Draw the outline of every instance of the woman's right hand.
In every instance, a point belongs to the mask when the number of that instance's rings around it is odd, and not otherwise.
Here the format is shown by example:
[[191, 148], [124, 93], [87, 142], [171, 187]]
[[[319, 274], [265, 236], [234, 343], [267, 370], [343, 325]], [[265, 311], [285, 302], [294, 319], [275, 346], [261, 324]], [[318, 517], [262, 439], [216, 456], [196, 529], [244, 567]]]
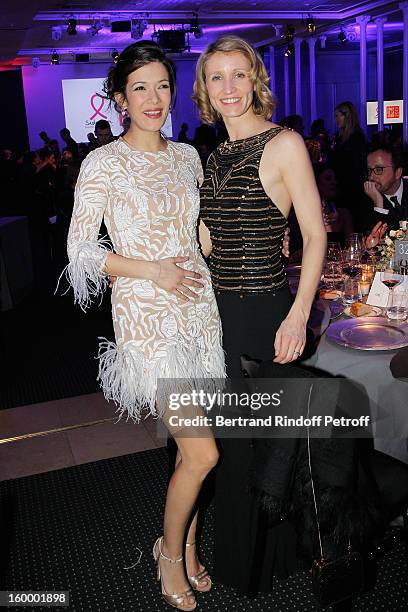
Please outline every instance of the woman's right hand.
[[184, 302], [197, 297], [197, 293], [191, 290], [190, 287], [202, 288], [204, 285], [196, 280], [201, 278], [201, 274], [183, 268], [179, 265], [188, 261], [189, 257], [171, 257], [155, 261], [158, 271], [156, 277], [152, 279], [156, 285], [174, 295], [179, 299]]

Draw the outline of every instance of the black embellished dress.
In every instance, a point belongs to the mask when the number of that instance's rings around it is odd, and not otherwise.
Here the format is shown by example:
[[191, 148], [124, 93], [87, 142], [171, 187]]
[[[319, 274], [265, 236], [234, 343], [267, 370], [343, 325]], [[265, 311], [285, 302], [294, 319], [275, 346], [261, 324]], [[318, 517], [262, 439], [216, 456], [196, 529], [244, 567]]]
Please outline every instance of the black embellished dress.
[[[209, 268], [221, 318], [223, 331], [223, 345], [226, 352], [227, 375], [231, 378], [242, 377], [240, 356], [244, 354], [256, 359], [267, 360], [274, 358], [274, 342], [276, 332], [291, 307], [292, 301], [282, 261], [282, 244], [287, 220], [264, 191], [259, 176], [259, 165], [266, 144], [285, 128], [275, 127], [257, 135], [241, 140], [221, 144], [210, 156], [201, 190], [201, 218], [210, 231], [213, 248], [209, 261]], [[284, 520], [271, 526], [259, 501], [249, 493], [248, 473], [251, 463], [253, 448], [251, 439], [220, 439], [221, 459], [216, 471], [216, 490], [215, 579], [248, 594], [272, 590], [273, 575], [285, 577], [295, 570], [296, 533], [291, 524]]]

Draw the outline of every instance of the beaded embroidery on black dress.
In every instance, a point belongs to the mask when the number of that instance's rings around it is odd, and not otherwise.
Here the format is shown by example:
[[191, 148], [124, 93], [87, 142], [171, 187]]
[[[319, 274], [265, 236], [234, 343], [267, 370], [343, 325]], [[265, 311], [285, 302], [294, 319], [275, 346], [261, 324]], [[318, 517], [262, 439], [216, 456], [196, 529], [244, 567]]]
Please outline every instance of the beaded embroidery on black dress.
[[221, 144], [211, 155], [206, 168], [205, 179], [200, 191], [201, 201], [201, 217], [210, 231], [213, 248], [209, 261], [214, 290], [236, 291], [241, 294], [273, 292], [283, 287], [287, 283], [281, 256], [282, 241], [286, 225], [286, 219], [265, 192], [259, 177], [259, 165], [265, 145], [285, 128], [275, 127], [249, 138]]

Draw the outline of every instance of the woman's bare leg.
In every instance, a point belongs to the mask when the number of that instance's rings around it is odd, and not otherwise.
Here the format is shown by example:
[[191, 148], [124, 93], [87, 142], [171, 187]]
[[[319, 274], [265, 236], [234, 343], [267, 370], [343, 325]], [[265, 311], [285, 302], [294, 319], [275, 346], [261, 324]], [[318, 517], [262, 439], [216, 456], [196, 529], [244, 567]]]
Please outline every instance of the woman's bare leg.
[[[196, 546], [187, 546], [185, 550], [186, 567], [188, 576], [194, 576], [204, 568], [199, 561], [198, 554]], [[198, 511], [196, 511], [190, 523], [186, 539], [186, 543], [191, 543], [196, 541], [196, 534], [198, 515]], [[209, 581], [208, 577], [200, 580], [199, 585], [202, 587], [206, 587]], [[181, 459], [180, 452], [177, 451], [175, 465], [176, 467]]]
[[[184, 554], [183, 548], [186, 529], [203, 482], [205, 478], [218, 461], [218, 451], [213, 437], [197, 438], [189, 438], [177, 437], [176, 441], [180, 457], [169, 483], [167, 494], [164, 517], [164, 530], [163, 553], [170, 558], [178, 558]], [[170, 594], [186, 590], [189, 586], [182, 564], [172, 564], [161, 559], [160, 565], [163, 576], [163, 584], [166, 592]], [[187, 603], [191, 604], [195, 601], [191, 598]]]

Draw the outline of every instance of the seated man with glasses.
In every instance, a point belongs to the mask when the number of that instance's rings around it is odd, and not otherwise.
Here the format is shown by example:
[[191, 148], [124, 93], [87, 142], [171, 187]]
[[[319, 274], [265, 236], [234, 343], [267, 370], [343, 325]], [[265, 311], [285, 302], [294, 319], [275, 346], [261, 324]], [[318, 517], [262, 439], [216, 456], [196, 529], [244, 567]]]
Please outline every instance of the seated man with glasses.
[[378, 142], [370, 148], [367, 158], [367, 179], [364, 185], [364, 190], [369, 199], [370, 206], [367, 210], [371, 209], [372, 214], [368, 214], [364, 221], [367, 229], [371, 228], [375, 223], [382, 222], [387, 224], [387, 230], [398, 229], [400, 221], [408, 219], [408, 180], [403, 178], [403, 155], [401, 149]]

